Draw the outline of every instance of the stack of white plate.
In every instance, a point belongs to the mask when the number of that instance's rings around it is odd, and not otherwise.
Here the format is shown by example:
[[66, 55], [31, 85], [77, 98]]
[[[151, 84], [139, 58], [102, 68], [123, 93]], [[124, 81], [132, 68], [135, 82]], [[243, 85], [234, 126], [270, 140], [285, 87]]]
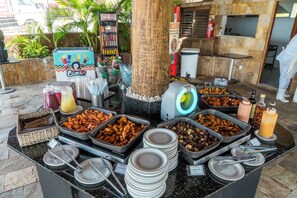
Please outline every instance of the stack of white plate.
[[158, 128], [154, 128], [156, 129], [151, 129], [145, 132], [144, 136], [143, 137], [143, 147], [145, 148], [149, 147], [158, 149], [165, 153], [165, 154], [168, 158], [169, 165], [168, 170], [171, 171], [177, 167], [178, 161], [178, 154], [177, 150], [178, 146], [178, 138], [177, 134], [173, 131], [168, 129]]
[[157, 149], [151, 148], [143, 148], [139, 149], [132, 153], [129, 159], [125, 175], [125, 182], [127, 186], [127, 190], [132, 197], [153, 198], [161, 197], [166, 190], [166, 180], [168, 177], [168, 160], [165, 154], [161, 151]]

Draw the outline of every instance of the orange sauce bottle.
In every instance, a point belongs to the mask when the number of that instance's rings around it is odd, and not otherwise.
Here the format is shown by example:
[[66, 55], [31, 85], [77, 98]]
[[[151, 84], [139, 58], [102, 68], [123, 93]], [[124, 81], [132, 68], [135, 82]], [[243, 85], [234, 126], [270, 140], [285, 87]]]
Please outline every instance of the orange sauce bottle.
[[265, 111], [263, 113], [262, 119], [261, 121], [259, 134], [263, 137], [266, 138], [270, 138], [274, 135], [273, 134], [275, 127], [277, 121], [278, 115], [275, 108], [270, 107]]

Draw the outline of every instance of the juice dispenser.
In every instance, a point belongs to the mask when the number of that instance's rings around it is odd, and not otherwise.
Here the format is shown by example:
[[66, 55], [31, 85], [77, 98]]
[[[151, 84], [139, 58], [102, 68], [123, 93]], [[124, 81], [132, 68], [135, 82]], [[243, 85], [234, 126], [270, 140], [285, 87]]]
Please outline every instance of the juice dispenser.
[[77, 107], [73, 94], [72, 88], [68, 87], [61, 87], [61, 92], [62, 96], [61, 101], [61, 110], [65, 113], [69, 113], [75, 111], [76, 107]]

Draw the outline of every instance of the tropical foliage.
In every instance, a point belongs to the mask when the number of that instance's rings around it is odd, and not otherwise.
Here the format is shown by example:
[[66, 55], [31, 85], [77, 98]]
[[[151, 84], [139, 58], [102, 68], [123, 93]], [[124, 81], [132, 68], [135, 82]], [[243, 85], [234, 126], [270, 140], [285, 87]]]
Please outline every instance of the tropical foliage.
[[50, 41], [43, 32], [39, 26], [36, 31], [32, 34], [28, 36], [16, 36], [8, 46], [13, 48], [13, 51], [15, 55], [19, 58], [42, 58], [48, 56], [49, 56], [50, 52], [48, 48], [48, 46], [46, 46], [41, 43], [41, 39], [43, 39], [49, 42], [51, 42]]

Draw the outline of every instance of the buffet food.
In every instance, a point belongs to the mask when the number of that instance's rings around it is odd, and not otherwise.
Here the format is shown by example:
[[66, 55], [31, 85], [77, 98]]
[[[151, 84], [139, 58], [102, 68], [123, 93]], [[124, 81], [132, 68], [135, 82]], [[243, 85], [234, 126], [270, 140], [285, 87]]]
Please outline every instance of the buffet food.
[[190, 123], [184, 122], [179, 120], [176, 124], [172, 125], [166, 125], [165, 128], [167, 128], [177, 133], [178, 137], [178, 142], [182, 145], [188, 150], [194, 152], [198, 152], [211, 145], [219, 141], [219, 139], [210, 134], [205, 130], [201, 130]]
[[210, 94], [223, 95], [230, 94], [226, 88], [212, 87], [203, 87], [205, 88], [198, 89], [198, 93], [201, 94], [205, 94], [203, 95]]
[[233, 136], [239, 134], [242, 130], [238, 125], [231, 121], [222, 119], [223, 118], [216, 117], [213, 115], [206, 115], [198, 114], [197, 118], [195, 120], [199, 123], [219, 133], [224, 136]]
[[126, 116], [122, 116], [122, 117], [112, 124], [108, 124], [104, 129], [100, 130], [96, 137], [98, 139], [102, 141], [104, 141], [117, 146], [123, 146], [125, 145], [135, 138], [146, 126], [143, 124], [139, 125], [129, 120]]
[[96, 109], [90, 109], [86, 110], [82, 113], [78, 114], [74, 117], [68, 117], [67, 121], [63, 123], [63, 126], [71, 130], [73, 130], [80, 133], [85, 133], [89, 132], [104, 122], [108, 120], [113, 117], [113, 114], [112, 113], [106, 114], [103, 112]]
[[236, 98], [228, 97], [213, 97], [209, 96], [203, 99], [205, 100], [205, 101], [208, 105], [216, 107], [224, 107], [235, 106], [239, 106], [240, 100]]

